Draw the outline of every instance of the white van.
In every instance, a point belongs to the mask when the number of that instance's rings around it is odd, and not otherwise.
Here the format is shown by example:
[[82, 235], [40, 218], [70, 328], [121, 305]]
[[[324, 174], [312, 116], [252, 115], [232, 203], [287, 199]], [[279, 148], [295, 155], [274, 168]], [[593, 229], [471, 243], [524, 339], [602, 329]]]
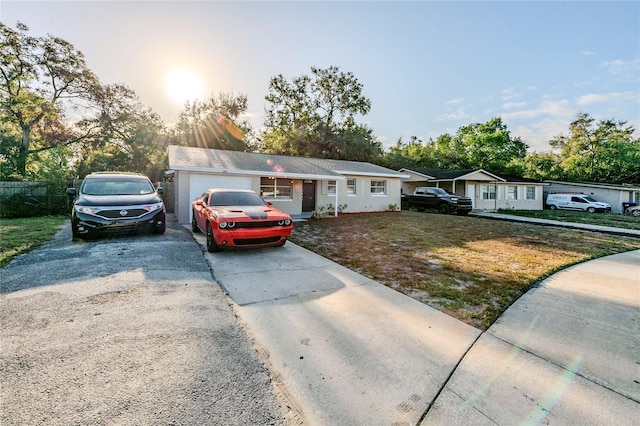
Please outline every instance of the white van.
[[607, 213], [611, 212], [611, 204], [600, 202], [588, 195], [578, 194], [559, 194], [549, 194], [546, 201], [547, 206], [552, 210], [559, 209], [563, 209], [585, 211], [592, 213], [597, 211]]

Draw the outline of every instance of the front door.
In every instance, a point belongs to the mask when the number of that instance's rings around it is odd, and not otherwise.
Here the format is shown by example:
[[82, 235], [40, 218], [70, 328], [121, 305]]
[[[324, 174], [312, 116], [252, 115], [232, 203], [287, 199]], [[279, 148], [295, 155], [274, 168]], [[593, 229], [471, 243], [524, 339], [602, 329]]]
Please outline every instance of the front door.
[[475, 185], [474, 184], [471, 184], [467, 185], [467, 195], [472, 201], [472, 208], [475, 209], [476, 207], [475, 189]]
[[302, 209], [303, 212], [311, 212], [315, 210], [315, 181], [311, 180], [303, 180]]

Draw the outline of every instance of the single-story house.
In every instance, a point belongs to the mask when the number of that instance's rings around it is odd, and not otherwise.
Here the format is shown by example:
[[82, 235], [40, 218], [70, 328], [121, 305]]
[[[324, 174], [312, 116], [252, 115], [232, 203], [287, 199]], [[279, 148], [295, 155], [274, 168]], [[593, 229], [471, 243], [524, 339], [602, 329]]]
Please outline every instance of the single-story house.
[[613, 184], [599, 183], [577, 182], [569, 182], [550, 180], [544, 181], [548, 185], [545, 189], [545, 196], [552, 193], [577, 193], [591, 196], [599, 201], [609, 203], [612, 207], [612, 213], [624, 213], [623, 204], [627, 205], [630, 203], [640, 204], [640, 184]]
[[529, 210], [542, 210], [544, 205], [543, 192], [544, 183], [539, 181], [489, 172], [482, 169], [450, 170], [414, 168], [403, 168], [399, 172], [409, 175], [409, 178], [403, 179], [402, 188], [403, 193], [411, 194], [417, 186], [431, 186], [440, 187], [458, 195], [471, 197], [474, 210], [489, 210], [506, 209]]
[[330, 214], [337, 215], [338, 211], [349, 212], [373, 212], [399, 209], [401, 196], [401, 178], [409, 176], [402, 173], [366, 162], [311, 158], [199, 148], [173, 145], [169, 147], [169, 166], [173, 174], [175, 193], [175, 213], [180, 224], [190, 223], [191, 202], [209, 188], [251, 189], [259, 193], [275, 207], [295, 216], [325, 209]]

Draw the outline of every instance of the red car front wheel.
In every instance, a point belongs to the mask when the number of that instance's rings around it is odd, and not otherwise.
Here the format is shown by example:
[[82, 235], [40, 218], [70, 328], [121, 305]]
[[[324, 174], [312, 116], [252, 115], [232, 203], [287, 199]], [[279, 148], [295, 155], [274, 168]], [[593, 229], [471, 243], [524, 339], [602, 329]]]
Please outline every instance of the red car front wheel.
[[209, 252], [216, 252], [220, 250], [219, 246], [216, 243], [213, 235], [213, 231], [211, 226], [209, 222], [207, 222], [206, 236], [207, 242], [206, 244], [208, 253]]

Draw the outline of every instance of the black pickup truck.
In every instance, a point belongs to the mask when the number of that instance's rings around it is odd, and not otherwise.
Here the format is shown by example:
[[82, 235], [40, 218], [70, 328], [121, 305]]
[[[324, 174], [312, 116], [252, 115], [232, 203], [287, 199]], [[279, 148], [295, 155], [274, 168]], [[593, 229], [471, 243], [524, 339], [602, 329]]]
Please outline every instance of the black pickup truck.
[[459, 215], [467, 215], [472, 209], [472, 201], [469, 197], [452, 194], [441, 188], [433, 187], [417, 187], [412, 195], [403, 195], [401, 201], [401, 207], [406, 210], [413, 208], [420, 210], [434, 209], [443, 214], [455, 213]]

